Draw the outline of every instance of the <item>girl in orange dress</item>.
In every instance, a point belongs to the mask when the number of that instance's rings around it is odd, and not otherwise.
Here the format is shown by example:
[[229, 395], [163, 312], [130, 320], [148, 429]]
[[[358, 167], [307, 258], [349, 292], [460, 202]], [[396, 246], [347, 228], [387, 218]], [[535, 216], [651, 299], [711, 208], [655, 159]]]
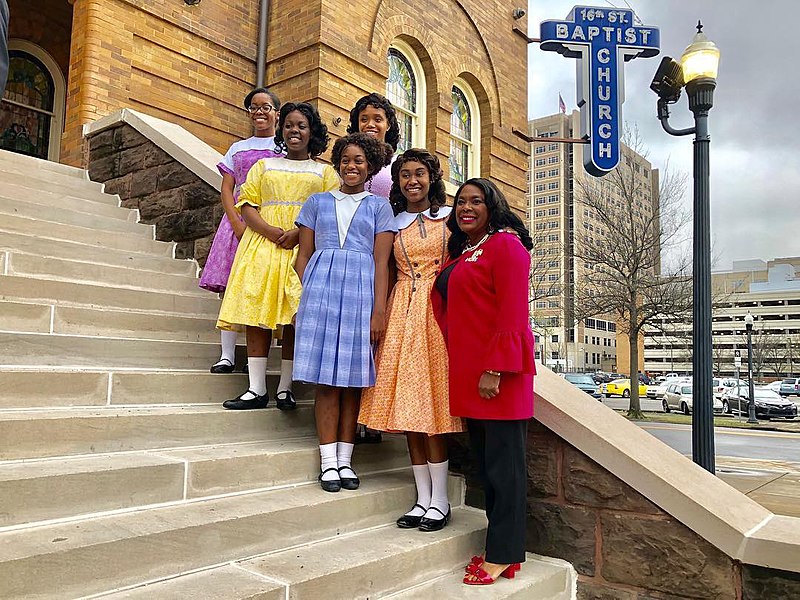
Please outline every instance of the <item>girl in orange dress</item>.
[[445, 222], [452, 209], [444, 205], [446, 196], [439, 160], [424, 149], [410, 149], [398, 157], [392, 166], [392, 185], [390, 199], [398, 232], [395, 238], [393, 252], [398, 279], [388, 302], [386, 332], [376, 352], [377, 374], [375, 387], [363, 391], [359, 422], [379, 431], [405, 432], [417, 488], [417, 501], [411, 510], [397, 520], [398, 527], [435, 531], [445, 526], [451, 517], [447, 491], [448, 465], [447, 444], [443, 434], [463, 431], [461, 419], [450, 416], [449, 408], [447, 352], [441, 332], [434, 318], [430, 298], [433, 282], [446, 258], [449, 235]]

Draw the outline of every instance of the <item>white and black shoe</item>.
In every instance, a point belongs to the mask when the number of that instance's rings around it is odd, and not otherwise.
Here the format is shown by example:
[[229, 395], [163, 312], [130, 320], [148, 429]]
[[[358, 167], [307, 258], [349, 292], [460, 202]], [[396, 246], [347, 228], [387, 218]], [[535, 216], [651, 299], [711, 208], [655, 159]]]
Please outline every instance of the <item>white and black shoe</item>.
[[262, 409], [267, 407], [269, 400], [268, 394], [259, 395], [249, 389], [237, 398], [223, 402], [223, 407], [232, 410], [239, 410]]

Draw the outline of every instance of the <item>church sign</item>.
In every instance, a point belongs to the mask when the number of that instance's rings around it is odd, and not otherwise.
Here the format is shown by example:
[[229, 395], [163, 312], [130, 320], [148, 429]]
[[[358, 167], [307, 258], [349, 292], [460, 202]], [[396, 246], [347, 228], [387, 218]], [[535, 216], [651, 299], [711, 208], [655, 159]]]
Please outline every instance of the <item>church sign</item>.
[[555, 51], [567, 57], [579, 59], [577, 63], [577, 96], [581, 114], [581, 136], [589, 140], [589, 151], [584, 153], [584, 167], [593, 176], [603, 176], [615, 168], [620, 161], [620, 143], [621, 109], [624, 97], [623, 63], [637, 57], [654, 57], [660, 52], [660, 34], [658, 28], [636, 25], [634, 12], [630, 10], [575, 6], [565, 20], [547, 20], [540, 24], [540, 47], [547, 51]]

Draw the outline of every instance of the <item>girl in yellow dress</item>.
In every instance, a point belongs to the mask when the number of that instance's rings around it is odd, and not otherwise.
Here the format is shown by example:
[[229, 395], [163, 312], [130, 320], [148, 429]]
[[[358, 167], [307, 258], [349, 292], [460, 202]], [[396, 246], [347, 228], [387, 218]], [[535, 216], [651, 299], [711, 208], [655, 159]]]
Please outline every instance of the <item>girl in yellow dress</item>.
[[305, 200], [312, 194], [339, 189], [339, 179], [333, 167], [313, 160], [325, 151], [329, 140], [327, 129], [316, 110], [308, 103], [287, 103], [281, 107], [275, 138], [276, 150], [286, 156], [259, 160], [250, 170], [236, 204], [247, 226], [237, 249], [217, 323], [219, 329], [229, 329], [246, 326], [249, 382], [249, 389], [236, 398], [222, 403], [228, 409], [245, 409], [266, 408], [269, 399], [266, 388], [266, 364], [273, 331], [279, 325], [283, 325], [281, 376], [276, 395], [277, 407], [282, 410], [292, 410], [297, 406], [291, 389], [294, 346], [294, 329], [291, 323], [299, 305], [301, 283], [294, 269], [300, 234], [295, 222]]
[[388, 302], [386, 331], [377, 350], [377, 374], [375, 386], [363, 392], [358, 422], [378, 431], [405, 431], [417, 489], [417, 500], [411, 510], [397, 520], [398, 527], [435, 531], [445, 526], [451, 517], [447, 489], [448, 469], [447, 441], [444, 434], [463, 431], [461, 419], [450, 416], [448, 386], [448, 356], [442, 333], [434, 318], [430, 297], [433, 283], [447, 257], [448, 230], [445, 223], [452, 209], [445, 205], [446, 195], [439, 160], [424, 149], [409, 149], [395, 159], [392, 168], [392, 184], [390, 199], [398, 232], [395, 238], [393, 252], [398, 278]]

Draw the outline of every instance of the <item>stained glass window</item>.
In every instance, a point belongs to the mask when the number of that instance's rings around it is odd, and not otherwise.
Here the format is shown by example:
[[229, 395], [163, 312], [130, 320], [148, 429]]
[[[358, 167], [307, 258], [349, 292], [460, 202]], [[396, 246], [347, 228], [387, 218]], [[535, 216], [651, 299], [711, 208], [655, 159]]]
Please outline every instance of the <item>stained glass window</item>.
[[412, 147], [414, 142], [413, 133], [417, 123], [417, 84], [414, 72], [408, 59], [398, 50], [394, 48], [390, 48], [387, 59], [389, 67], [389, 76], [386, 83], [386, 96], [395, 107], [400, 127], [400, 140], [397, 151], [402, 152]]
[[9, 54], [9, 69], [8, 80], [0, 108], [0, 148], [47, 159], [49, 144], [55, 98], [55, 85], [52, 77], [45, 66], [34, 56], [19, 50], [11, 50]]
[[472, 150], [472, 117], [470, 107], [464, 93], [459, 87], [453, 86], [452, 93], [453, 111], [451, 115], [450, 129], [449, 180], [456, 185], [460, 185], [472, 176], [470, 172], [470, 165]]

